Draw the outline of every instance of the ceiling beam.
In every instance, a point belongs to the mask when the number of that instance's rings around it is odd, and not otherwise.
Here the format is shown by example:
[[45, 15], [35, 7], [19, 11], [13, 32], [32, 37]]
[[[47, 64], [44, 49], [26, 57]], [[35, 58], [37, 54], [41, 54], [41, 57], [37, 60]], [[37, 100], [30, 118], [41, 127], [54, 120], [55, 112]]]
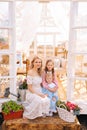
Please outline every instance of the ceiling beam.
[[[32, 1], [39, 2], [61, 2], [63, 1], [68, 2], [66, 1], [75, 2], [87, 2], [87, 0], [12, 0], [15, 1], [25, 1], [34, 2]], [[3, 1], [4, 0], [2, 0], [2, 1]]]
[[68, 2], [66, 1], [75, 2], [87, 2], [87, 0], [0, 0], [0, 2], [5, 2], [16, 1], [20, 1], [24, 2], [22, 1], [26, 2], [24, 1], [35, 2], [43, 2], [41, 3], [46, 2], [63, 2], [61, 1], [65, 2], [63, 1]]

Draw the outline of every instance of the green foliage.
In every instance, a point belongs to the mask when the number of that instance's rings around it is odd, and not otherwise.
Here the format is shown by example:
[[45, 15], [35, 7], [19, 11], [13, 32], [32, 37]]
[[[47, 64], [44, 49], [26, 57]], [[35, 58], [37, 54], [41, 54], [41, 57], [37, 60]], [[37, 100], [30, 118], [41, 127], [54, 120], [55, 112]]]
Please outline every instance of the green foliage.
[[2, 105], [2, 112], [5, 112], [3, 113], [8, 114], [12, 112], [16, 112], [22, 110], [23, 110], [23, 106], [21, 105], [16, 103], [15, 101], [11, 100], [7, 102], [4, 102]]
[[5, 38], [1, 38], [0, 36], [0, 42], [6, 42]]
[[27, 80], [26, 79], [19, 85], [19, 89], [27, 89]]
[[67, 108], [65, 104], [65, 102], [59, 100], [56, 102], [56, 106], [64, 109], [68, 109]]

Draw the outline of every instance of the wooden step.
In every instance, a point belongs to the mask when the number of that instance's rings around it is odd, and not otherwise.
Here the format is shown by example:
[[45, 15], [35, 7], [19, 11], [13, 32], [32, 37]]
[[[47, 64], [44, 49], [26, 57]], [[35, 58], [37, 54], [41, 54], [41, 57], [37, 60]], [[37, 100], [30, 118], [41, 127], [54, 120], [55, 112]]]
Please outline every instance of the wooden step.
[[20, 118], [22, 119], [17, 119], [4, 121], [2, 127], [3, 125], [3, 130], [80, 130], [80, 126], [81, 127], [79, 123], [77, 121], [73, 123], [69, 123], [64, 121], [57, 116], [52, 116], [54, 117], [40, 117], [36, 119], [30, 120], [24, 119]]

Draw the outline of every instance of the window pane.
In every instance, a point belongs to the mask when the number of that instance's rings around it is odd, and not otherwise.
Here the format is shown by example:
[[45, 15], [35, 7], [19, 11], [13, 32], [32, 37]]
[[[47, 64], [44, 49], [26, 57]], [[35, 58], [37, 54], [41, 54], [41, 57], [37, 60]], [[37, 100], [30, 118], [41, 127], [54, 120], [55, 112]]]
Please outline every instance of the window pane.
[[75, 71], [78, 76], [87, 76], [87, 55], [77, 55], [75, 58]]
[[9, 17], [8, 13], [9, 15], [8, 11], [10, 11], [8, 9], [9, 5], [8, 7], [8, 2], [0, 2], [0, 26], [7, 26], [9, 23], [9, 18], [8, 15]]
[[74, 99], [79, 100], [86, 100], [87, 98], [87, 92], [86, 94], [87, 90], [87, 81], [83, 80], [75, 80], [74, 85], [75, 83], [74, 92]]
[[9, 66], [10, 68], [9, 63], [9, 56], [7, 55], [0, 55], [0, 75], [3, 76], [8, 76], [9, 74]]
[[9, 39], [8, 30], [6, 29], [0, 29], [0, 50], [5, 49], [9, 49]]
[[5, 92], [5, 88], [8, 88], [10, 85], [10, 79], [9, 78], [5, 78], [4, 80], [4, 78], [0, 78], [0, 97], [3, 97]]
[[73, 41], [73, 44], [77, 47], [73, 48], [77, 50], [75, 51], [82, 52], [87, 52], [87, 29], [77, 29], [76, 32], [77, 37], [76, 41]]

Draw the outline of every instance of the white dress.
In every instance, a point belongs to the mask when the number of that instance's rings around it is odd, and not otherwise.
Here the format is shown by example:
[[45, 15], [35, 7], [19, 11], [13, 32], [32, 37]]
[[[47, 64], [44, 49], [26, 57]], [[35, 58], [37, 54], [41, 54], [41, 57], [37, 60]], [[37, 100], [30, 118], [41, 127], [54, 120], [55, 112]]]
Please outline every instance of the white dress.
[[[50, 99], [47, 97], [43, 98], [39, 96], [34, 93], [32, 93], [28, 90], [27, 89], [26, 98], [27, 105], [24, 106], [24, 111], [23, 116], [29, 119], [32, 119], [42, 116], [42, 113], [48, 114], [49, 113], [50, 103]], [[32, 84], [32, 86], [35, 92], [39, 93], [43, 93], [41, 92], [42, 90], [40, 84], [42, 82], [42, 78], [39, 76], [33, 76], [35, 77], [31, 76], [27, 76], [27, 82], [28, 84]]]

